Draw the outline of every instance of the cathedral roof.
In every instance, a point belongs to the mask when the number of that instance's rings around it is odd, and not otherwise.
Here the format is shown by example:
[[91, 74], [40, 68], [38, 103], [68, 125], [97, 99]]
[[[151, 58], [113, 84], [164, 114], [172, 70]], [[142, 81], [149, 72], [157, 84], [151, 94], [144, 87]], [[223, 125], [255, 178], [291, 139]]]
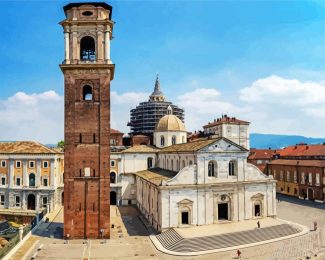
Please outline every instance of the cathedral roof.
[[133, 146], [121, 152], [124, 153], [154, 153], [159, 151], [159, 149], [153, 146], [147, 145], [135, 145], [137, 146]]
[[161, 185], [162, 181], [164, 180], [168, 180], [174, 177], [177, 173], [175, 172], [159, 168], [152, 168], [150, 169], [149, 169], [137, 172], [136, 175], [144, 179], [153, 184], [158, 186]]
[[160, 152], [164, 153], [167, 152], [171, 152], [169, 153], [176, 152], [191, 152], [198, 151], [203, 148], [217, 141], [222, 140], [226, 140], [226, 142], [237, 147], [242, 151], [243, 151], [247, 152], [248, 150], [241, 146], [224, 137], [220, 137], [218, 138], [204, 139], [200, 139], [190, 142], [181, 144], [177, 144], [173, 145], [160, 149], [159, 153]]
[[160, 119], [157, 124], [156, 127], [155, 131], [186, 131], [184, 123], [176, 116], [171, 114], [167, 114]]

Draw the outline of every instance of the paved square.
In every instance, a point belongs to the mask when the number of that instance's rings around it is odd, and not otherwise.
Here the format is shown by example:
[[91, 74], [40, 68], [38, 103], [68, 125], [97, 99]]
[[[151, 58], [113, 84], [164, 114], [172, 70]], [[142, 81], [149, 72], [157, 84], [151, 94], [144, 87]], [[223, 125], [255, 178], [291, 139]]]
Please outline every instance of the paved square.
[[[165, 254], [160, 252], [154, 247], [149, 238], [149, 232], [139, 216], [138, 211], [133, 207], [124, 207], [118, 208], [112, 207], [112, 224], [114, 224], [112, 231], [112, 239], [105, 241], [98, 240], [88, 241], [70, 241], [69, 244], [64, 244], [64, 240], [55, 238], [62, 227], [62, 212], [53, 217], [53, 222], [46, 231], [47, 224], [44, 224], [37, 233], [30, 238], [34, 240], [39, 241], [38, 245], [30, 250], [25, 249], [26, 252], [19, 251], [12, 259], [22, 259], [22, 254], [27, 260], [34, 254], [36, 259], [124, 259], [230, 259], [235, 259], [235, 251], [231, 251], [191, 257], [178, 257]], [[292, 198], [280, 197], [280, 202], [277, 203], [278, 218], [298, 223], [310, 227], [312, 230], [314, 220], [318, 222], [318, 230], [298, 237], [277, 242], [242, 249], [242, 259], [259, 259], [272, 260], [305, 259], [308, 255], [314, 259], [325, 259], [325, 255], [320, 254], [322, 250], [325, 254], [325, 242], [324, 238], [325, 222], [325, 205], [312, 203], [299, 200]], [[37, 247], [42, 244], [45, 246], [38, 252]], [[319, 257], [313, 257], [316, 253]]]

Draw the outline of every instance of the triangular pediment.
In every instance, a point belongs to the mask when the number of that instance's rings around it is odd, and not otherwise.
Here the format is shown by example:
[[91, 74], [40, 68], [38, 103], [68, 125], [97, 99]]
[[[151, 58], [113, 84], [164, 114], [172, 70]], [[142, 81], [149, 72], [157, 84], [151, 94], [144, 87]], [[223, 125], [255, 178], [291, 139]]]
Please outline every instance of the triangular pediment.
[[184, 199], [176, 204], [181, 205], [186, 205], [193, 204], [193, 201], [192, 201], [188, 199]]
[[215, 142], [214, 142], [203, 148], [199, 151], [206, 152], [227, 152], [232, 151], [234, 152], [247, 151], [244, 147], [240, 146], [237, 144], [233, 142], [228, 139], [224, 138], [220, 138], [220, 139]]

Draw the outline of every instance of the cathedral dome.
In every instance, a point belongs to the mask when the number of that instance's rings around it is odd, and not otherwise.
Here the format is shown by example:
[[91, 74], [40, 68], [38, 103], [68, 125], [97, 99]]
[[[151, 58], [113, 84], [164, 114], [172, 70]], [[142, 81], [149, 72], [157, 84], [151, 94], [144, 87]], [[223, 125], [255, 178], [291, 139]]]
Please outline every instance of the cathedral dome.
[[184, 123], [176, 116], [171, 114], [167, 114], [160, 119], [156, 126], [156, 131], [186, 131]]

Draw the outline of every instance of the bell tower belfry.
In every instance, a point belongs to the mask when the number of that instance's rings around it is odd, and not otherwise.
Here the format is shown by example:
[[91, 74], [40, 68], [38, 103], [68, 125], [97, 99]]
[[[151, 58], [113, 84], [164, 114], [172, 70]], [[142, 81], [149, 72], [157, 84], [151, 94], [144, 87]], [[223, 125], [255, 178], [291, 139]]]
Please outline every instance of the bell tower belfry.
[[113, 23], [111, 19], [112, 13], [112, 7], [105, 3], [82, 2], [84, 3], [72, 3], [63, 7], [67, 18], [60, 23], [64, 29], [65, 45], [65, 58], [60, 67], [64, 75], [65, 95], [65, 126], [64, 130], [65, 150], [64, 195], [64, 236], [71, 238], [110, 238], [110, 180], [109, 176], [110, 148], [110, 83], [114, 75], [114, 66], [110, 58], [110, 41], [112, 37]]

